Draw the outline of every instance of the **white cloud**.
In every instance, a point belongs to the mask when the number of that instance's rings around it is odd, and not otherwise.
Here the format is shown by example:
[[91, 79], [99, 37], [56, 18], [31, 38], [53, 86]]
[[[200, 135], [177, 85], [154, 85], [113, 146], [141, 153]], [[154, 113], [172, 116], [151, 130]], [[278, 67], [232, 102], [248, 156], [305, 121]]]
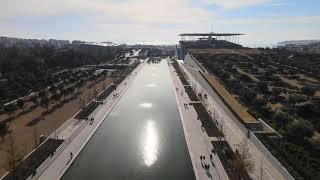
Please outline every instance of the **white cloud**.
[[219, 24], [224, 25], [254, 25], [259, 26], [257, 25], [276, 24], [311, 24], [316, 24], [320, 25], [320, 16], [306, 16], [288, 17], [275, 16], [271, 18], [249, 18], [229, 19], [220, 19], [216, 22]]
[[[40, 34], [47, 36], [53, 34], [57, 37], [62, 37], [67, 34], [72, 36], [70, 38], [89, 40], [96, 40], [100, 35], [100, 39], [106, 36], [113, 40], [124, 40], [124, 38], [129, 41], [140, 40], [147, 41], [147, 39], [154, 41], [168, 41], [170, 36], [172, 42], [177, 40], [177, 36], [181, 31], [200, 30], [199, 27], [207, 26], [210, 13], [196, 6], [187, 0], [131, 0], [127, 1], [105, 0], [15, 0], [6, 0], [0, 7], [0, 23], [2, 19], [18, 18], [22, 17], [31, 19], [35, 17], [47, 17], [49, 21], [51, 16], [63, 16], [65, 14], [79, 13], [80, 14], [88, 14], [90, 21], [83, 20], [83, 26], [91, 26], [95, 33], [87, 32], [75, 32], [73, 33], [65, 32], [64, 35], [56, 32], [40, 32], [36, 30], [29, 35], [34, 37]], [[26, 35], [27, 28], [20, 30], [22, 34]], [[27, 27], [29, 30], [33, 27]]]
[[214, 4], [218, 6], [223, 7], [225, 9], [233, 9], [245, 7], [261, 4], [273, 1], [274, 0], [205, 0], [209, 3]]
[[80, 12], [81, 13], [95, 13], [98, 15], [105, 15], [108, 19], [113, 18], [119, 20], [126, 20], [143, 23], [164, 23], [168, 24], [173, 23], [185, 23], [206, 21], [209, 14], [208, 12], [196, 7], [187, 0], [133, 0], [116, 2], [118, 1], [88, 0], [11, 0], [6, 0], [0, 7], [0, 17], [4, 18], [28, 16], [36, 16], [59, 15], [66, 13]]
[[[193, 1], [187, 0], [86, 0], [1, 0], [0, 13], [0, 35], [30, 38], [39, 38], [78, 39], [90, 41], [99, 41], [108, 40], [116, 42], [162, 42], [177, 43], [179, 38], [177, 35], [181, 33], [194, 32], [209, 32], [213, 12], [206, 9], [202, 9], [200, 5], [214, 4], [228, 10], [236, 8], [240, 8], [262, 4], [272, 6], [280, 2], [277, 0], [197, 0]], [[299, 38], [299, 39], [315, 37], [320, 34], [315, 29], [314, 25], [320, 27], [320, 16], [291, 17], [271, 16], [264, 18], [253, 18], [223, 19], [223, 17], [215, 20], [215, 30], [231, 32], [241, 32], [248, 35], [242, 37], [250, 42], [270, 42], [289, 39]], [[42, 17], [47, 18], [50, 23], [50, 17], [59, 16], [63, 17], [69, 14], [75, 14], [88, 15], [88, 17], [81, 22], [81, 25], [77, 25], [77, 29], [62, 29], [59, 22], [55, 22], [52, 29], [40, 28], [35, 27], [34, 22], [32, 26], [26, 23], [18, 24], [10, 19], [31, 19], [35, 17]], [[280, 25], [289, 25], [301, 28], [297, 30], [293, 30], [289, 28], [278, 29]], [[313, 25], [313, 30], [304, 24]], [[62, 25], [69, 22], [63, 22]]]

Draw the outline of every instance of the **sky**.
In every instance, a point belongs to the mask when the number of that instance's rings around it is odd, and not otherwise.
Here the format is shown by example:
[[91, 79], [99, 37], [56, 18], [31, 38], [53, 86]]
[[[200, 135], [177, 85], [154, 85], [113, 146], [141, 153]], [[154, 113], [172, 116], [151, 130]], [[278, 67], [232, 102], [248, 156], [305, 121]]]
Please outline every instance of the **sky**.
[[132, 44], [139, 43], [166, 44], [177, 44], [179, 40], [178, 34], [192, 32], [212, 32], [245, 33], [239, 40], [243, 45], [252, 47], [261, 46], [270, 46], [280, 41], [291, 40], [320, 39], [320, 0], [314, 0], [0, 0], [0, 36], [43, 39], [60, 39], [94, 41], [98, 42], [105, 41]]

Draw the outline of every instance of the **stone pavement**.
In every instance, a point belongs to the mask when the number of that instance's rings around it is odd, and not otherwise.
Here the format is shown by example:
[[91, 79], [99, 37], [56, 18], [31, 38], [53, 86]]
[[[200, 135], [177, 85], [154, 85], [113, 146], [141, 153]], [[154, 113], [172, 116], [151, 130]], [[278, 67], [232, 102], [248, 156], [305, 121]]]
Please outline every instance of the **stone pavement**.
[[[60, 146], [52, 157], [48, 157], [44, 162], [37, 170], [37, 174], [33, 177], [29, 177], [30, 180], [35, 179], [41, 179], [45, 180], [52, 179], [60, 179], [89, 140], [94, 133], [98, 128], [105, 118], [111, 111], [118, 101], [128, 88], [144, 65], [143, 61], [131, 74], [127, 76], [119, 86], [104, 100], [103, 104], [98, 106], [96, 110], [88, 117], [88, 119], [95, 118], [91, 125], [89, 120], [77, 120], [72, 118], [59, 127], [56, 131], [48, 137], [54, 137], [65, 140], [63, 144]], [[116, 98], [112, 97], [116, 93], [121, 94]]]
[[[193, 106], [188, 105], [188, 109], [184, 108], [185, 103], [189, 104], [191, 102], [188, 96], [185, 92], [185, 90], [173, 67], [172, 68], [171, 63], [168, 63], [175, 91], [178, 107], [180, 114], [185, 136], [190, 156], [195, 174], [196, 178], [200, 180], [205, 179], [213, 179], [217, 180], [219, 179], [223, 180], [225, 179], [229, 179], [218, 157], [213, 153], [213, 160], [214, 168], [210, 160], [210, 155], [212, 147], [210, 140], [206, 133], [201, 130], [201, 122], [197, 118], [197, 114], [193, 107]], [[208, 176], [205, 170], [202, 166], [200, 159], [200, 155], [204, 155], [206, 158], [203, 162], [210, 165], [209, 171], [210, 175]]]

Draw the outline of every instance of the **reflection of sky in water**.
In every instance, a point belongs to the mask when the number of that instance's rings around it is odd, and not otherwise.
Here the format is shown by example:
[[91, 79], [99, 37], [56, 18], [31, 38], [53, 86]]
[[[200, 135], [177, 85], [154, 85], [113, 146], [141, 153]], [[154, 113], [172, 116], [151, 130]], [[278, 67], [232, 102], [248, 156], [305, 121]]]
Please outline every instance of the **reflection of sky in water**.
[[116, 117], [120, 115], [120, 112], [118, 111], [112, 111], [114, 112], [110, 113], [110, 116]]
[[139, 106], [143, 108], [151, 108], [152, 107], [152, 103], [144, 102], [142, 103], [140, 103]]
[[146, 165], [149, 166], [153, 165], [156, 161], [158, 158], [158, 153], [159, 145], [158, 138], [158, 134], [155, 121], [149, 120], [148, 120], [143, 131], [142, 140], [142, 153], [143, 159]]
[[152, 83], [144, 85], [147, 87], [157, 87], [159, 85]]
[[195, 180], [194, 173], [184, 137], [181, 123], [167, 62], [163, 61], [157, 64], [144, 65], [143, 69], [138, 73], [136, 78], [104, 121], [89, 141], [71, 166], [64, 175], [63, 180], [111, 179], [150, 180], [161, 180], [172, 179]]
[[152, 73], [151, 76], [154, 77], [159, 77], [159, 75], [155, 73]]

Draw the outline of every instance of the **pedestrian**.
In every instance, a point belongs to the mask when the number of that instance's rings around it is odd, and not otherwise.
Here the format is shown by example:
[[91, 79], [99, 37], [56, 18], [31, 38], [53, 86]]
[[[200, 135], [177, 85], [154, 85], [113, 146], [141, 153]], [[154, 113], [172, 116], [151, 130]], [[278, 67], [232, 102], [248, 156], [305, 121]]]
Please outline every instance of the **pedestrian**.
[[74, 158], [73, 157], [73, 153], [71, 151], [70, 153], [70, 159]]
[[212, 162], [212, 154], [210, 154], [210, 159]]

